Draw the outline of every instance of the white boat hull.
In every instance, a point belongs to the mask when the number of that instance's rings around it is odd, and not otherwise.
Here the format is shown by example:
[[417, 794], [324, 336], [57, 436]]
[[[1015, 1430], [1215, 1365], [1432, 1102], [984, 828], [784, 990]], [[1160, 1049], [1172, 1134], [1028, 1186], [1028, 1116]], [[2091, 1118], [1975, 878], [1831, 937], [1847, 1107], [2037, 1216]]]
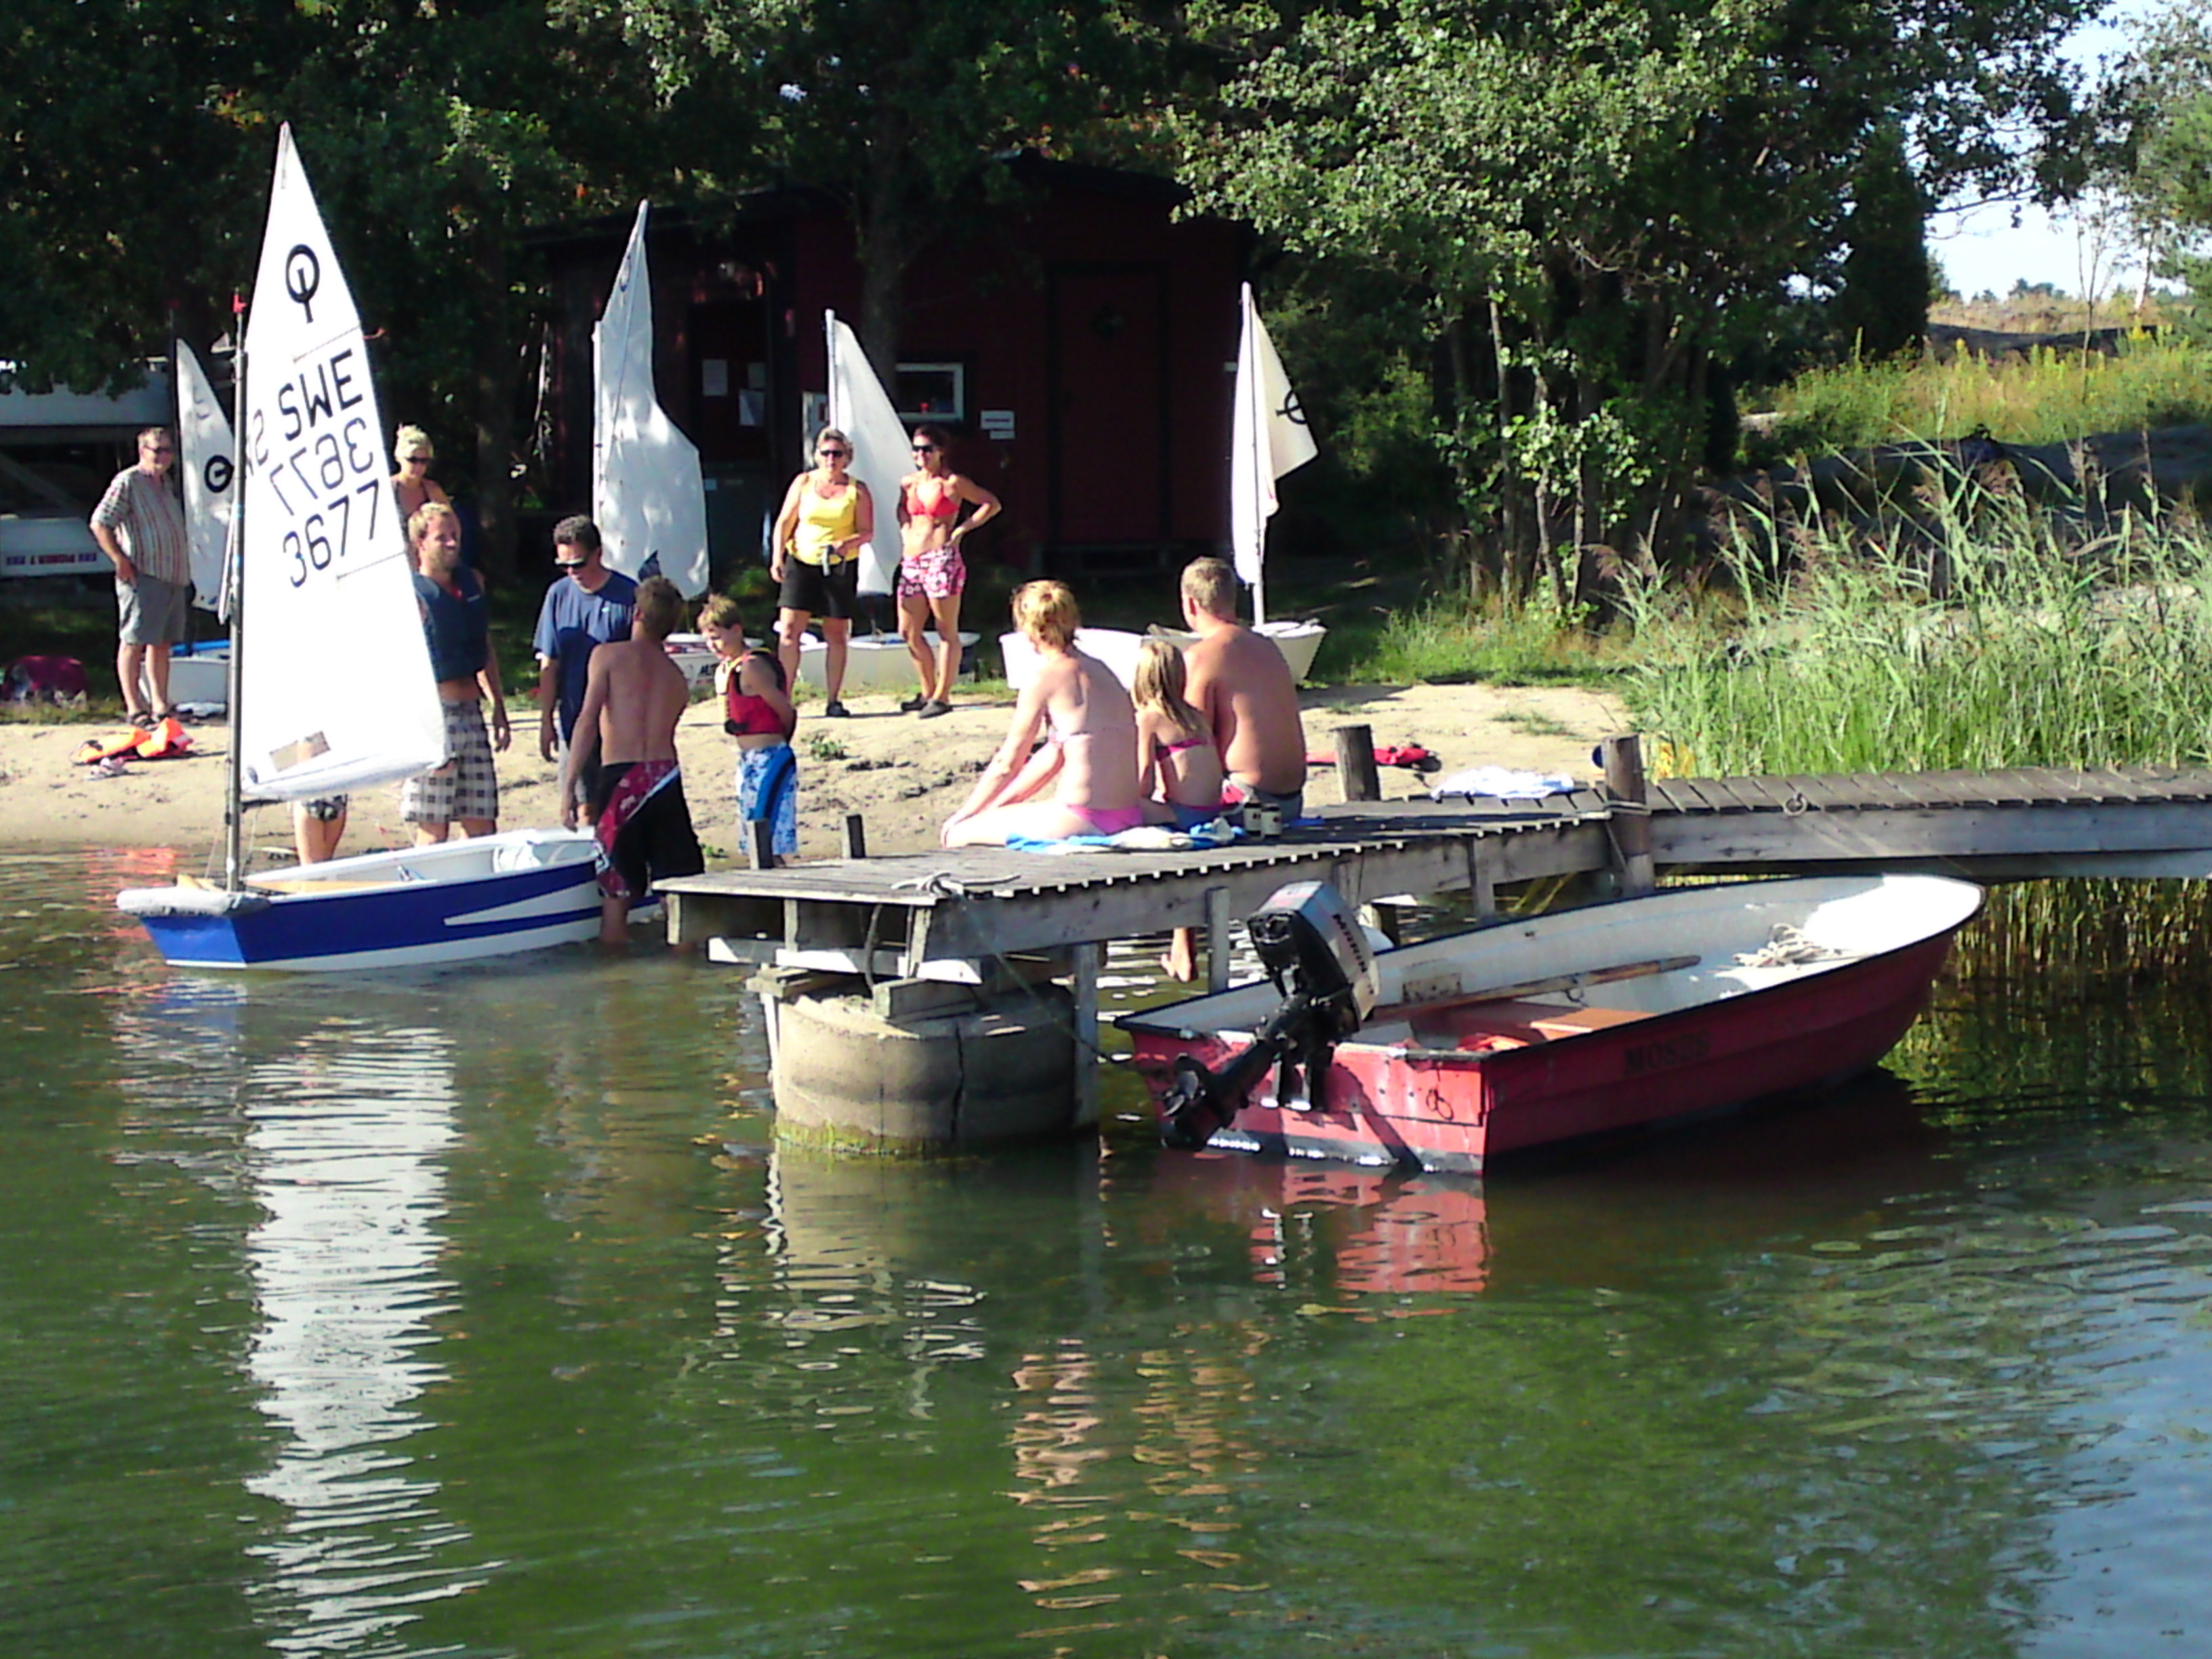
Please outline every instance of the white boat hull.
[[[894, 634], [854, 635], [849, 641], [846, 673], [840, 695], [878, 694], [915, 690], [917, 683], [915, 665], [902, 636]], [[826, 643], [811, 634], [801, 641], [799, 683], [826, 692]], [[981, 635], [964, 629], [959, 634], [963, 653], [972, 649]], [[933, 652], [939, 647], [940, 636], [932, 630], [925, 634], [925, 641]]]
[[228, 708], [230, 647], [227, 640], [178, 647], [172, 654], [169, 681], [169, 696], [173, 704]]
[[361, 971], [438, 966], [527, 951], [592, 939], [599, 928], [598, 848], [592, 836], [563, 831], [519, 830], [396, 852], [374, 853], [264, 875], [237, 894], [195, 886], [127, 890], [117, 897], [119, 909], [139, 919], [171, 966], [219, 970]]
[[[1126, 688], [1132, 688], [1137, 658], [1146, 636], [1124, 630], [1092, 628], [1078, 629], [1074, 640], [1077, 648], [1103, 664]], [[1026, 636], [1018, 632], [1009, 632], [1000, 636], [1008, 685], [1018, 692], [1026, 688], [1036, 668], [1037, 654]]]
[[[1184, 650], [1195, 642], [1196, 635], [1187, 631], [1155, 626], [1145, 635], [1118, 629], [1084, 628], [1074, 636], [1078, 647], [1103, 663], [1127, 688], [1132, 686], [1139, 653], [1146, 638], [1160, 638]], [[1304, 681], [1310, 673], [1326, 629], [1313, 622], [1260, 623], [1254, 630], [1271, 641], [1283, 655], [1295, 681]], [[1035, 670], [1036, 653], [1026, 638], [1016, 631], [1000, 636], [1009, 686], [1018, 691], [1024, 688]]]
[[[1255, 625], [1254, 631], [1270, 640], [1283, 655], [1295, 681], [1304, 682], [1309, 676], [1327, 629], [1320, 624], [1310, 621], [1294, 622], [1266, 622]], [[1150, 632], [1152, 636], [1163, 638], [1185, 649], [1196, 641], [1196, 635], [1187, 631], [1155, 626]]]

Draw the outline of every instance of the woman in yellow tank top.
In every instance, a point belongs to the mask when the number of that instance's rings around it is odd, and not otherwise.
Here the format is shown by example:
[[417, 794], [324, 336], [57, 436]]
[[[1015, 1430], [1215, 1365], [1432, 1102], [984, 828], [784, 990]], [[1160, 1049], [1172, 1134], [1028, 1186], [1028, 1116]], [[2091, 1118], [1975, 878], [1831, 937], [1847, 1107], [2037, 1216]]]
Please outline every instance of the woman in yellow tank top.
[[873, 504], [866, 484], [848, 473], [853, 446], [842, 432], [830, 427], [819, 434], [815, 448], [818, 466], [793, 478], [774, 529], [771, 575], [781, 584], [778, 653], [791, 686], [798, 685], [801, 638], [811, 618], [820, 616], [825, 643], [826, 715], [843, 718], [848, 712], [839, 698], [846, 668], [852, 616], [857, 607], [856, 583], [858, 555], [874, 536]]

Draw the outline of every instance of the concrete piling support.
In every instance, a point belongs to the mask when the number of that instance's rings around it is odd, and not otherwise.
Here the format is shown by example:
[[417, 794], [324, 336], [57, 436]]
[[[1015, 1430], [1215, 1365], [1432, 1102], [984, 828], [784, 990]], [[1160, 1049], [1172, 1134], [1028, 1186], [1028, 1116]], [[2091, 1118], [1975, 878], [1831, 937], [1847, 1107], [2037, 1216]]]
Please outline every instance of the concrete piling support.
[[1012, 974], [978, 987], [908, 980], [864, 987], [849, 977], [769, 970], [754, 979], [770, 1024], [778, 1139], [793, 1145], [908, 1156], [957, 1153], [1088, 1133], [1097, 1125], [1095, 946], [1078, 949], [1074, 986]]

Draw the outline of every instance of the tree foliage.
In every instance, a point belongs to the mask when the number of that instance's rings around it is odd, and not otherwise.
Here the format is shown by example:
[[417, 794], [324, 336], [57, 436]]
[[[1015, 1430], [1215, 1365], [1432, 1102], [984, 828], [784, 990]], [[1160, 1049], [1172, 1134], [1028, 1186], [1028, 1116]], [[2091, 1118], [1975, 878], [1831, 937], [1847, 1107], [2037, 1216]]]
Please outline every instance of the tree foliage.
[[276, 125], [290, 120], [379, 352], [390, 412], [445, 434], [456, 482], [473, 482], [495, 554], [501, 550], [513, 452], [522, 297], [515, 259], [525, 229], [569, 211], [605, 210], [623, 189], [665, 171], [650, 98], [619, 99], [643, 78], [625, 70], [621, 35], [553, 15], [539, 0], [471, 0], [434, 7], [364, 0], [206, 7], [182, 0], [15, 0], [0, 30], [0, 248], [11, 279], [0, 286], [0, 356], [27, 386], [120, 384], [166, 350], [172, 329], [204, 347], [229, 326], [229, 296], [249, 284], [264, 217]]
[[895, 364], [905, 272], [976, 204], [1012, 188], [992, 159], [1021, 148], [1064, 155], [1080, 145], [1085, 131], [1159, 80], [1174, 9], [1139, 0], [597, 0], [599, 15], [618, 20], [650, 58], [669, 107], [678, 110], [708, 86], [743, 87], [760, 114], [757, 152], [719, 179], [724, 185], [757, 183], [764, 174], [825, 191], [840, 202], [853, 226], [865, 283], [857, 331], [887, 385]]
[[2116, 184], [2151, 247], [2159, 274], [2185, 280], [2191, 290], [2200, 324], [2212, 323], [2212, 21], [2197, 7], [2175, 3], [2142, 20], [2120, 78], [2125, 136]]
[[[1407, 456], [1423, 418], [1468, 522], [1491, 527], [1491, 574], [1571, 603], [1595, 549], [1664, 544], [1732, 358], [1762, 343], [1792, 297], [1834, 290], [1849, 247], [1865, 263], [1882, 167], [1940, 198], [1966, 185], [2057, 190], [2078, 170], [2073, 92], [2055, 48], [2097, 0], [12, 0], [0, 22], [1, 355], [27, 382], [99, 382], [161, 350], [171, 325], [201, 340], [220, 331], [258, 237], [275, 124], [291, 119], [379, 345], [393, 414], [474, 443], [477, 485], [498, 538], [533, 286], [526, 231], [568, 218], [781, 181], [826, 191], [846, 210], [865, 277], [860, 331], [880, 368], [896, 363], [905, 273], [1016, 181], [994, 159], [1018, 147], [1072, 157], [1174, 154], [1205, 204], [1245, 219], [1297, 256], [1300, 299], [1285, 333], [1341, 385], [1314, 392], [1370, 457]], [[2195, 167], [2158, 198], [2176, 222], [2204, 223], [2202, 52], [2196, 80], [2144, 97], [2139, 153]]]
[[1851, 205], [1842, 231], [1847, 243], [1835, 307], [1837, 329], [1854, 353], [1876, 359], [1918, 349], [1925, 340], [1930, 297], [1939, 277], [1928, 255], [1925, 230], [1929, 204], [1913, 172], [1901, 126], [1887, 121], [1871, 134], [1855, 179]]
[[2075, 118], [2071, 88], [2055, 47], [2092, 0], [1401, 0], [1312, 7], [1254, 32], [1253, 8], [1214, 9], [1214, 25], [1256, 42], [1209, 119], [1187, 125], [1189, 173], [1207, 204], [1246, 218], [1297, 251], [1380, 264], [1429, 294], [1450, 365], [1453, 451], [1470, 509], [1501, 525], [1496, 575], [1517, 586], [1547, 568], [1556, 599], [1572, 599], [1583, 549], [1662, 543], [1699, 452], [1715, 357], [1793, 281], [1833, 285], [1855, 181], [1871, 143], [1892, 122], [1912, 135], [1915, 167], [1930, 194], [2018, 175], [2021, 127], [2057, 136]]

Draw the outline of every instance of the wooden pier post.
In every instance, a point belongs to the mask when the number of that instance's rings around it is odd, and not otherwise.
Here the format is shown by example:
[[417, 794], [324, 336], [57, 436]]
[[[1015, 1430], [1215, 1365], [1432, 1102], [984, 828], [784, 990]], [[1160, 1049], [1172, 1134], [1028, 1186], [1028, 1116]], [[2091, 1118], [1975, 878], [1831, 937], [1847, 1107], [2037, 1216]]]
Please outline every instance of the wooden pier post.
[[1209, 993], [1218, 993], [1229, 988], [1231, 963], [1231, 927], [1228, 889], [1223, 886], [1208, 887], [1204, 896], [1206, 929], [1207, 986]]
[[749, 867], [757, 871], [776, 868], [776, 860], [774, 849], [774, 825], [768, 819], [750, 820], [745, 826], [747, 839], [746, 853]]
[[1364, 725], [1337, 726], [1334, 733], [1336, 763], [1345, 802], [1381, 800], [1382, 793], [1370, 727]]
[[1100, 1117], [1099, 1073], [1103, 1060], [1098, 1035], [1098, 981], [1106, 951], [1103, 943], [1085, 943], [1073, 947], [1073, 1022], [1074, 1029], [1073, 1079], [1075, 1106], [1073, 1124], [1077, 1130], [1095, 1129]]
[[1650, 892], [1656, 884], [1648, 805], [1648, 795], [1638, 738], [1633, 733], [1607, 738], [1601, 743], [1606, 793], [1614, 810], [1607, 827], [1620, 862], [1623, 890], [1632, 896]]
[[1480, 838], [1470, 837], [1467, 843], [1466, 852], [1468, 881], [1473, 914], [1478, 924], [1486, 923], [1497, 918], [1498, 908], [1495, 883]]
[[863, 860], [867, 856], [864, 817], [857, 813], [848, 813], [844, 819], [842, 836], [843, 842], [843, 856], [849, 860]]

